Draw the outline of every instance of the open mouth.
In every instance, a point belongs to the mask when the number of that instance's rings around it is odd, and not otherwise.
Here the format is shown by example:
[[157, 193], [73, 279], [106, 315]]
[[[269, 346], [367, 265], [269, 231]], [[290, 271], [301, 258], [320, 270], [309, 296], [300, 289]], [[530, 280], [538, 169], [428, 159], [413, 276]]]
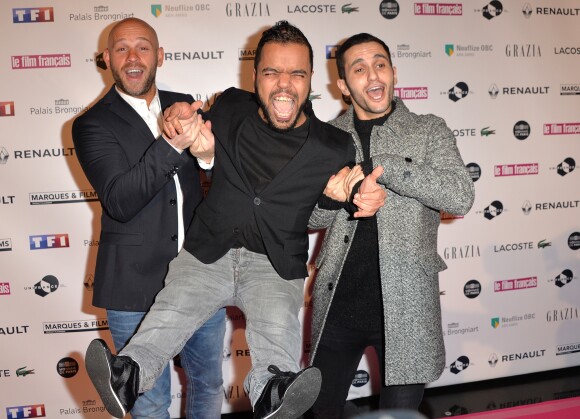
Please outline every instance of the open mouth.
[[142, 69], [129, 69], [125, 71], [125, 73], [129, 79], [136, 79], [141, 77], [144, 72], [144, 70]]
[[384, 96], [385, 89], [384, 86], [375, 86], [373, 87], [372, 87], [367, 90], [367, 94], [374, 100], [381, 100]]
[[273, 98], [272, 103], [275, 115], [277, 120], [287, 120], [291, 117], [295, 104], [295, 102], [293, 98], [286, 96], [278, 96]]

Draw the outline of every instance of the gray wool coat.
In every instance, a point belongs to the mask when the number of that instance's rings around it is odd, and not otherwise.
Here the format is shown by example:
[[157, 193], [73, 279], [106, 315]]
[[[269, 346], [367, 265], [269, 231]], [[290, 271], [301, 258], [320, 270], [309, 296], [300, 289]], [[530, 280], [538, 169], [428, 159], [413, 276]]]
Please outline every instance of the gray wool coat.
[[[386, 203], [377, 213], [378, 237], [381, 290], [384, 310], [385, 340], [385, 385], [397, 385], [432, 382], [439, 378], [445, 366], [445, 352], [442, 332], [438, 273], [447, 267], [437, 252], [437, 237], [441, 211], [461, 215], [469, 212], [474, 200], [474, 187], [457, 148], [455, 138], [443, 119], [432, 115], [418, 115], [410, 112], [400, 99], [395, 98], [396, 106], [385, 125], [374, 127], [371, 136], [370, 153], [374, 168], [381, 164], [385, 170], [378, 181], [387, 191]], [[319, 341], [357, 224], [345, 210], [334, 211], [324, 210], [317, 207], [310, 218], [311, 229], [327, 229], [321, 249], [316, 261], [317, 274], [313, 292], [312, 344], [311, 362], [316, 355]], [[363, 158], [361, 143], [355, 131], [352, 105], [345, 113], [330, 123], [351, 134], [356, 148], [358, 162]]]

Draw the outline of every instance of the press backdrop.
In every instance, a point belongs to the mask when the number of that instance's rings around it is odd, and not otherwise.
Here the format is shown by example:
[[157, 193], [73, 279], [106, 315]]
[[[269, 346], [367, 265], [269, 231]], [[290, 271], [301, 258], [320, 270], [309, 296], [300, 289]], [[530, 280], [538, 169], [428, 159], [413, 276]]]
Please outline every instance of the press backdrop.
[[[580, 364], [580, 179], [576, 164], [580, 157], [580, 8], [576, 0], [425, 2], [384, 0], [226, 2], [222, 0], [151, 2], [136, 0], [117, 1], [3, 0], [0, 5], [0, 303], [0, 407], [8, 419], [35, 417], [104, 417], [103, 407], [86, 374], [83, 354], [89, 342], [98, 336], [111, 342], [104, 311], [91, 306], [95, 258], [99, 242], [100, 206], [77, 161], [71, 137], [71, 123], [113, 85], [109, 71], [105, 71], [101, 55], [108, 32], [115, 21], [132, 15], [148, 21], [157, 31], [166, 56], [157, 78], [159, 88], [189, 93], [211, 105], [216, 94], [232, 85], [252, 90], [253, 55], [261, 32], [282, 18], [302, 28], [314, 48], [314, 73], [311, 96], [316, 114], [325, 121], [336, 117], [345, 107], [336, 88], [335, 46], [351, 34], [367, 31], [387, 41], [400, 80], [396, 91], [414, 113], [434, 113], [447, 119], [475, 183], [476, 197], [471, 213], [457, 219], [443, 213], [438, 250], [449, 266], [440, 276], [447, 368], [434, 386], [464, 383]], [[223, 366], [225, 394], [223, 412], [250, 409], [242, 383], [250, 365], [242, 312], [232, 308], [228, 313]], [[371, 395], [379, 384], [375, 357], [364, 358], [351, 389], [350, 398]], [[174, 367], [172, 416], [178, 417], [185, 397], [179, 368]], [[310, 278], [306, 287], [303, 315], [305, 363], [309, 352]], [[311, 250], [315, 252], [319, 237], [311, 234]]]

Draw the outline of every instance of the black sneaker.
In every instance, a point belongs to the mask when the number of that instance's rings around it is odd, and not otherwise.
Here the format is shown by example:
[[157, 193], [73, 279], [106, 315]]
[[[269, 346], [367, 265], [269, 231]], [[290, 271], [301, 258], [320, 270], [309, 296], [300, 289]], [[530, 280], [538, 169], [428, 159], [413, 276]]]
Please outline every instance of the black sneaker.
[[275, 375], [268, 382], [254, 408], [254, 419], [297, 419], [302, 415], [313, 405], [317, 398], [321, 387], [321, 373], [316, 367], [310, 367], [296, 373], [292, 372], [282, 372], [275, 365], [270, 365], [267, 370]]
[[125, 356], [113, 356], [104, 340], [98, 339], [94, 339], [90, 344], [87, 350], [86, 355], [85, 364], [90, 378], [101, 398], [105, 407], [110, 414], [117, 418], [123, 418], [132, 408], [138, 396], [139, 384], [139, 367], [137, 363], [130, 358]]

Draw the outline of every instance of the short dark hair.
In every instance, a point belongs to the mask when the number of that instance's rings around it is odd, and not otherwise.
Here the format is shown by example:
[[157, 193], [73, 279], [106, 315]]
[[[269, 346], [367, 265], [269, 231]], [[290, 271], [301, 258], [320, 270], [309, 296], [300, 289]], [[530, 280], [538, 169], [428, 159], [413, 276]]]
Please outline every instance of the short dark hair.
[[350, 37], [342, 43], [339, 47], [336, 52], [336, 61], [338, 73], [340, 79], [345, 79], [345, 70], [344, 55], [347, 50], [354, 46], [364, 43], [375, 42], [381, 45], [386, 51], [388, 60], [392, 67], [391, 53], [388, 46], [380, 39], [370, 34], [366, 33], [360, 33], [354, 35]]
[[293, 43], [307, 46], [309, 51], [309, 57], [311, 68], [313, 68], [313, 50], [308, 40], [302, 32], [296, 27], [284, 20], [279, 21], [270, 28], [264, 31], [256, 49], [254, 64], [254, 69], [256, 70], [261, 59], [262, 51], [265, 44], [270, 43], [280, 43], [284, 44], [289, 43]]

